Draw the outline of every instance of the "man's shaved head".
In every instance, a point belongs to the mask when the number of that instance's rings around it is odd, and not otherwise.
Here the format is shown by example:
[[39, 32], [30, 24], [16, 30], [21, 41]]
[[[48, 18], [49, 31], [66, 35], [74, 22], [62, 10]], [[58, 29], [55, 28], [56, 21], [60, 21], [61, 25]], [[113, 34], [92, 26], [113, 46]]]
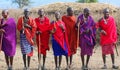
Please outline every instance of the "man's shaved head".
[[85, 13], [89, 13], [91, 11], [87, 8], [86, 9], [85, 7], [83, 12]]
[[44, 17], [44, 9], [39, 9], [38, 11], [38, 15], [42, 17], [43, 15]]
[[28, 9], [24, 9], [24, 15], [27, 19], [28, 18], [30, 14], [30, 10]]
[[90, 10], [88, 8], [84, 8], [83, 13], [84, 11], [84, 16], [87, 18], [90, 14]]
[[5, 18], [7, 18], [8, 14], [8, 10], [4, 9], [6, 10], [2, 10], [2, 16]]
[[67, 12], [68, 16], [72, 16], [74, 12], [73, 13], [73, 8], [72, 7], [68, 7], [67, 10]]
[[109, 13], [110, 12], [108, 8], [105, 8], [103, 11], [103, 13]]
[[108, 8], [105, 8], [103, 11], [104, 17], [105, 19], [109, 18], [109, 12], [110, 12]]

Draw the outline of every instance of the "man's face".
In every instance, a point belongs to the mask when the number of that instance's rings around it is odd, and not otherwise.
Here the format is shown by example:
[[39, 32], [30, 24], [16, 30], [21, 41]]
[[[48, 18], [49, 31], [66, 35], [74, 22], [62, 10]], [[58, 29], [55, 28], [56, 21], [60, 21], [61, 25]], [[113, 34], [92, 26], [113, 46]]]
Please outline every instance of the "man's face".
[[41, 8], [38, 12], [39, 17], [40, 16], [43, 16], [44, 14], [43, 8], [42, 10]]
[[24, 13], [25, 17], [29, 17], [30, 13], [29, 11], [24, 11]]
[[107, 18], [109, 17], [109, 12], [104, 12], [104, 17]]
[[84, 14], [85, 17], [88, 17], [90, 15], [89, 11], [85, 11]]
[[58, 19], [60, 19], [60, 13], [58, 12], [55, 13], [55, 18]]
[[5, 19], [6, 17], [7, 19], [8, 13], [7, 11], [3, 11], [2, 14], [2, 15]]
[[68, 15], [72, 16], [73, 14], [74, 13], [72, 8], [71, 8], [67, 10]]

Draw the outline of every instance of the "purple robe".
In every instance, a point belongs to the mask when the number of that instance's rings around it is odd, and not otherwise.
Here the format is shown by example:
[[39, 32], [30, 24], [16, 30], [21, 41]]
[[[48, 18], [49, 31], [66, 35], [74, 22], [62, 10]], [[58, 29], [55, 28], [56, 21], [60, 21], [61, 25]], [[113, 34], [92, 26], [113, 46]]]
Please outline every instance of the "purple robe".
[[[2, 47], [2, 51], [6, 54], [4, 55], [10, 56], [14, 56], [16, 51], [16, 24], [14, 19], [12, 18], [8, 18], [6, 22], [5, 23], [2, 19], [1, 22], [3, 24], [5, 24], [5, 26], [1, 28], [5, 30], [5, 33], [3, 34]], [[0, 35], [0, 37], [1, 37], [1, 36]]]
[[[92, 17], [90, 15], [85, 23], [84, 19], [84, 15], [83, 14], [79, 16], [78, 19], [80, 21], [80, 25], [79, 32], [80, 30], [79, 34], [80, 32], [79, 36], [80, 35], [79, 39], [80, 37], [79, 41], [80, 39], [80, 44], [79, 45], [81, 49], [81, 55], [90, 55], [91, 56], [93, 52], [93, 49], [95, 45], [95, 40], [96, 32], [95, 23]], [[86, 30], [89, 30], [88, 34], [87, 32], [86, 34]]]

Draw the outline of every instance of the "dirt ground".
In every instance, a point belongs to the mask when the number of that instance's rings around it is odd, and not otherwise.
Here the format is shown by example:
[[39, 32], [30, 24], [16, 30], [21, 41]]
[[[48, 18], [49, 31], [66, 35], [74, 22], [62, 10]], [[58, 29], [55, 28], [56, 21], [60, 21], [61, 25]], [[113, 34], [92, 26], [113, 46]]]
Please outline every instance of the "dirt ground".
[[[89, 64], [89, 68], [90, 66], [91, 70], [101, 70], [101, 68], [103, 65], [101, 54], [101, 49], [102, 48], [98, 47], [95, 52], [91, 58]], [[23, 70], [23, 64], [21, 51], [19, 46], [17, 44], [16, 54], [14, 58], [14, 62], [13, 66], [14, 70]], [[46, 53], [49, 53], [47, 54], [46, 65], [46, 69], [49, 70], [53, 70], [55, 69], [54, 58], [52, 49]], [[74, 55], [72, 69], [70, 70], [81, 70], [81, 61], [80, 54], [80, 50], [78, 47], [77, 53]], [[37, 53], [36, 47], [34, 50], [34, 55], [31, 60], [30, 70], [37, 70], [38, 66]], [[7, 68], [4, 57], [4, 53], [2, 51], [0, 54], [0, 70], [6, 70]], [[106, 70], [112, 70], [111, 66], [112, 67], [111, 59], [109, 55], [107, 57], [107, 63], [108, 69]], [[116, 53], [115, 51], [115, 53], [116, 65], [120, 66], [120, 56], [117, 56]], [[62, 70], [65, 70], [66, 66], [65, 57], [63, 56], [62, 64], [61, 66]], [[120, 48], [118, 48], [118, 51], [120, 51]], [[120, 70], [119, 68], [118, 70]]]

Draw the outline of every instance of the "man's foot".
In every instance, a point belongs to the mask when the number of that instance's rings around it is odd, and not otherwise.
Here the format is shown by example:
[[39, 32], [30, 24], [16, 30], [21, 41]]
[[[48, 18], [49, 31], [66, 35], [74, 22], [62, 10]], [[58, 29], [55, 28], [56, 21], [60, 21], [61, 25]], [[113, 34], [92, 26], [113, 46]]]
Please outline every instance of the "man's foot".
[[70, 69], [69, 66], [70, 65], [68, 65], [65, 70], [69, 70]]
[[27, 66], [27, 70], [30, 70], [29, 66], [28, 68]]
[[6, 70], [12, 70], [12, 67], [8, 67], [8, 69]]
[[107, 66], [105, 65], [100, 69], [107, 69]]
[[27, 70], [27, 67], [24, 67], [23, 70]]
[[40, 64], [39, 66], [38, 64], [38, 70], [41, 70], [42, 69]]
[[55, 69], [55, 70], [59, 70], [57, 66]]
[[10, 70], [10, 67], [8, 67], [7, 70]]
[[118, 69], [120, 67], [118, 66], [113, 65], [112, 68], [114, 69]]
[[61, 70], [61, 67], [58, 67], [58, 70]]
[[85, 70], [85, 66], [83, 66], [82, 65], [81, 70]]
[[83, 69], [85, 70], [91, 70], [91, 69], [87, 67], [85, 68]]
[[73, 64], [69, 65], [69, 69], [70, 69], [74, 66], [72, 65]]
[[88, 66], [85, 66], [84, 70], [90, 70], [92, 69], [88, 68]]
[[9, 70], [13, 70], [13, 68], [11, 67], [9, 67]]
[[41, 66], [41, 70], [46, 70], [45, 66]]

